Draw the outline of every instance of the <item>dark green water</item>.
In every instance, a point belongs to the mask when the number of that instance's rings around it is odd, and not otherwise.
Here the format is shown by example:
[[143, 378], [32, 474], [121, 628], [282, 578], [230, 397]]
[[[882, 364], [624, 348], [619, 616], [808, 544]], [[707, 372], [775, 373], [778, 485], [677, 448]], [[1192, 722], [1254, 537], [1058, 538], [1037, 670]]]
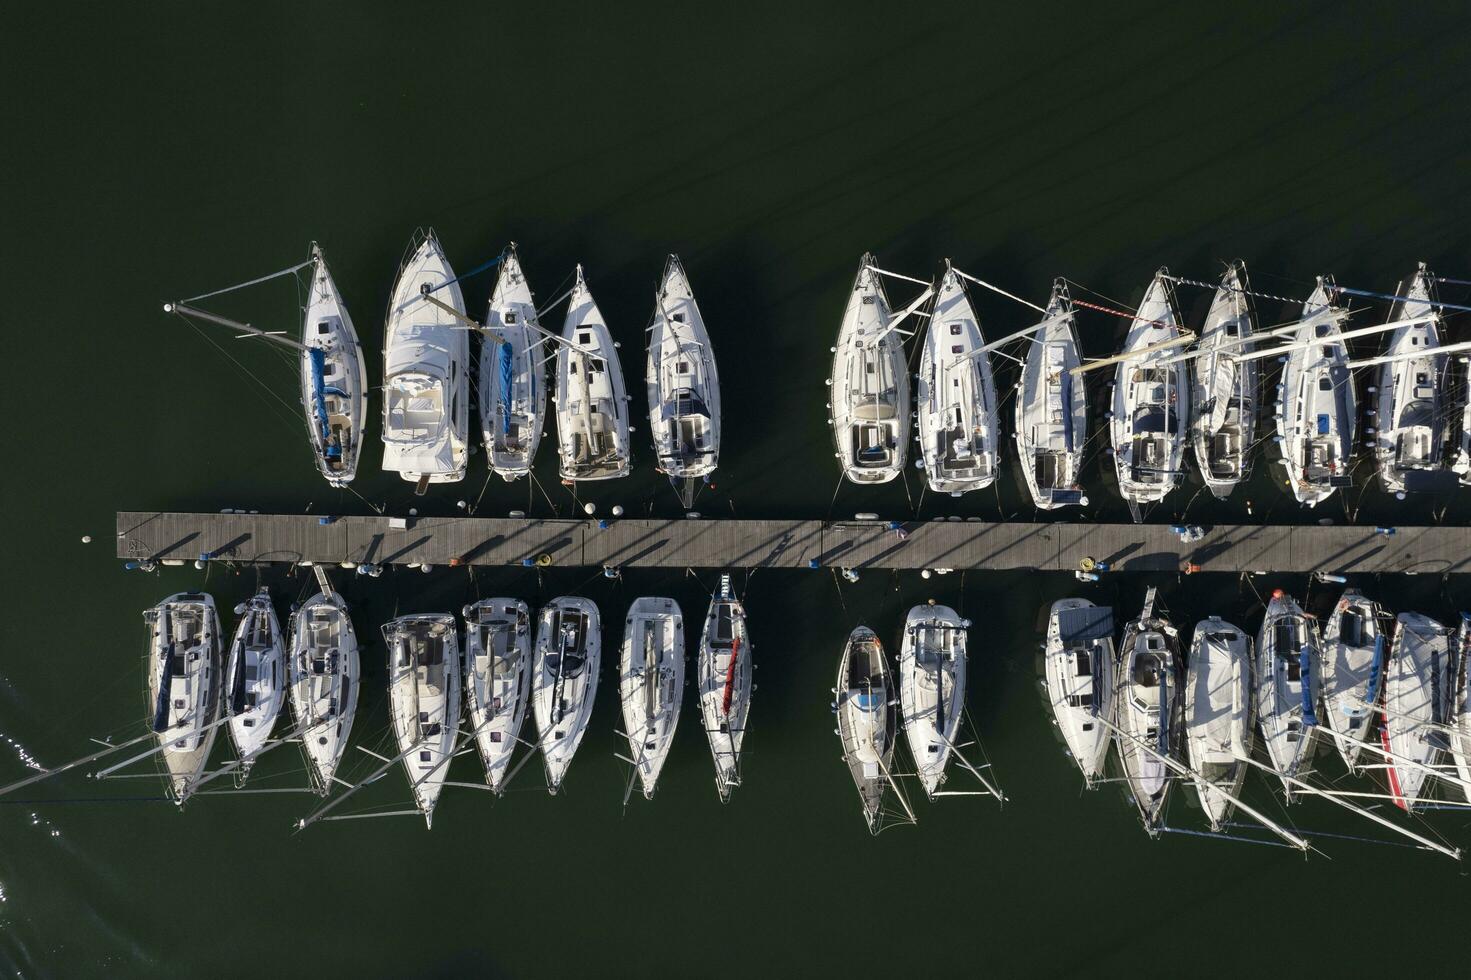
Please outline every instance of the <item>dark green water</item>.
[[[461, 270], [515, 239], [542, 298], [580, 260], [637, 380], [654, 282], [668, 250], [684, 257], [720, 356], [728, 440], [707, 515], [912, 514], [903, 486], [839, 493], [822, 407], [831, 341], [859, 255], [871, 247], [887, 266], [926, 277], [942, 256], [1034, 300], [1061, 274], [1129, 304], [1159, 265], [1203, 279], [1240, 255], [1263, 290], [1300, 297], [1320, 271], [1360, 288], [1388, 289], [1418, 261], [1465, 278], [1471, 256], [1466, 8], [1051, 6], [947, 11], [886, 5], [595, 8], [483, 5], [472, 17], [402, 5], [164, 5], [143, 9], [8, 9], [0, 69], [0, 167], [8, 353], [4, 651], [0, 660], [0, 781], [23, 775], [22, 751], [51, 766], [88, 749], [87, 738], [142, 730], [141, 610], [174, 590], [208, 587], [227, 609], [257, 586], [255, 571], [121, 573], [109, 543], [115, 508], [366, 511], [362, 500], [327, 489], [309, 463], [290, 372], [270, 351], [229, 347], [260, 386], [157, 304], [288, 265], [322, 242], [378, 374], [382, 313], [399, 256], [414, 226], [433, 224]], [[307, 796], [207, 797], [176, 814], [152, 781], [63, 780], [0, 807], [0, 967], [25, 976], [310, 974], [571, 976], [923, 974], [1080, 975], [1396, 970], [1463, 962], [1468, 880], [1451, 861], [1405, 849], [1322, 839], [1328, 858], [1181, 836], [1150, 842], [1117, 792], [1086, 794], [1054, 739], [1032, 681], [1038, 611], [1078, 585], [1047, 575], [868, 576], [839, 590], [829, 576], [763, 572], [745, 580], [759, 666], [742, 789], [722, 808], [691, 702], [655, 802], [621, 808], [612, 673], [562, 798], [547, 798], [530, 766], [506, 800], [449, 792], [429, 834], [416, 819], [345, 822], [290, 834]], [[860, 621], [895, 643], [906, 607], [933, 596], [973, 617], [971, 710], [1012, 803], [919, 804], [919, 825], [868, 838], [826, 709], [841, 640]], [[454, 610], [478, 593], [544, 598], [579, 588], [603, 606], [611, 649], [632, 596], [668, 593], [697, 618], [714, 575], [630, 574], [618, 585], [562, 569], [538, 579], [510, 570], [342, 581], [365, 640], [395, 611]], [[1256, 629], [1252, 589], [1227, 578], [1155, 579], [1179, 624], [1215, 612]], [[1387, 603], [1448, 618], [1471, 603], [1471, 582], [1423, 576], [1361, 583]], [[593, 491], [593, 500], [672, 514], [639, 426], [635, 477]], [[385, 743], [382, 644], [369, 644], [356, 742]], [[924, 501], [924, 513], [1031, 517], [1012, 478], [988, 500]], [[375, 429], [356, 490], [402, 514], [410, 486], [380, 473]], [[281, 283], [225, 307], [292, 326], [296, 296]], [[1360, 521], [1425, 522], [1425, 504], [1394, 507], [1372, 491], [1358, 501]], [[466, 482], [417, 502], [422, 514], [450, 513], [485, 482], [479, 455]], [[1263, 472], [1250, 490], [1256, 517], [1303, 521]], [[1302, 804], [1292, 818], [1309, 831], [1366, 833], [1324, 805]], [[1136, 611], [1148, 580], [1132, 575], [1082, 593]], [[1025, 310], [977, 296], [992, 336], [1026, 325]], [[526, 487], [494, 483], [479, 502], [481, 514], [527, 506]], [[1121, 326], [1098, 314], [1082, 324], [1089, 353], [1109, 352]], [[1121, 512], [1098, 460], [1090, 520]], [[398, 770], [361, 795], [364, 807], [406, 798]], [[291, 785], [297, 760], [281, 755], [259, 769], [260, 785]], [[1428, 825], [1471, 845], [1467, 817], [1437, 813]], [[544, 446], [539, 474], [557, 508], [569, 509]], [[266, 573], [283, 610], [307, 580]], [[1196, 499], [1189, 516], [1203, 522], [1240, 514]], [[1199, 830], [1199, 816], [1178, 793], [1171, 822]], [[467, 283], [470, 304], [483, 310], [490, 281]], [[1206, 297], [1186, 292], [1181, 301], [1197, 323]], [[1259, 779], [1250, 798], [1277, 812]], [[1465, 493], [1445, 519], [1469, 519]]]

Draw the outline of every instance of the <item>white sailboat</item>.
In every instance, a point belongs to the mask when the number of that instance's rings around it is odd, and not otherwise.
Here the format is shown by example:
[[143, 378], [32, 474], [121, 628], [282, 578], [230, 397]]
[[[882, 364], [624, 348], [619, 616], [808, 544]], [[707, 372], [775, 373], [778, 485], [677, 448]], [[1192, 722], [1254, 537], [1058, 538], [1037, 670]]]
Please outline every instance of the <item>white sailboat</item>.
[[[433, 230], [416, 234], [398, 275], [386, 313], [384, 351], [383, 469], [418, 485], [420, 492], [431, 483], [458, 482], [464, 478], [467, 464], [469, 395], [466, 380], [469, 363], [468, 333], [462, 328], [466, 310], [461, 290]], [[430, 294], [452, 308], [452, 312], [426, 300]]]
[[1409, 321], [1389, 333], [1385, 354], [1390, 359], [1381, 364], [1376, 394], [1374, 449], [1380, 477], [1386, 491], [1400, 495], [1430, 483], [1443, 472], [1448, 432], [1445, 394], [1448, 384], [1448, 356], [1436, 352], [1441, 345], [1440, 326], [1429, 273], [1422, 262], [1406, 288], [1402, 283], [1395, 293], [1406, 298], [1395, 303], [1389, 322]]
[[351, 320], [319, 247], [312, 243], [313, 274], [303, 323], [300, 362], [302, 401], [306, 408], [309, 436], [320, 471], [332, 486], [346, 486], [355, 476], [365, 429], [367, 384], [364, 353]]
[[947, 263], [939, 282], [921, 355], [916, 400], [918, 432], [924, 469], [931, 490], [956, 496], [992, 485], [999, 461], [997, 399], [992, 368], [980, 325], [960, 275]]
[[617, 349], [603, 318], [587, 286], [582, 267], [578, 266], [556, 358], [557, 385], [555, 399], [559, 445], [559, 471], [563, 481], [606, 480], [628, 475], [630, 455], [627, 397]]
[[[1450, 654], [1450, 631], [1423, 613], [1407, 612], [1399, 614], [1386, 673], [1384, 715], [1381, 736], [1383, 747], [1390, 753], [1389, 784], [1396, 805], [1409, 812], [1423, 804], [1430, 791], [1425, 768], [1437, 768], [1443, 752], [1450, 747], [1446, 732], [1451, 699], [1456, 689]], [[1418, 765], [1401, 765], [1400, 759]]]
[[[1191, 409], [1188, 361], [1176, 359], [1167, 364], [1156, 363], [1170, 359], [1170, 352], [1164, 349], [1119, 361], [1113, 388], [1109, 430], [1120, 492], [1138, 522], [1142, 507], [1161, 501], [1178, 483], [1182, 472]], [[1161, 267], [1146, 292], [1126, 336], [1122, 351], [1127, 356], [1181, 337], [1167, 269]]]
[[1044, 675], [1046, 696], [1069, 754], [1081, 770], [1087, 789], [1103, 778], [1112, 734], [1098, 719], [1112, 719], [1115, 660], [1112, 608], [1096, 606], [1086, 599], [1072, 598], [1055, 601], [1050, 610], [1044, 653]]
[[1323, 628], [1322, 702], [1325, 725], [1338, 736], [1332, 740], [1349, 770], [1357, 770], [1363, 742], [1368, 737], [1376, 715], [1371, 706], [1378, 702], [1386, 654], [1385, 616], [1378, 604], [1355, 589], [1346, 589]]
[[[1155, 589], [1150, 587], [1140, 617], [1125, 626], [1115, 670], [1113, 700], [1115, 723], [1119, 731], [1115, 738], [1128, 787], [1146, 829], [1153, 837], [1162, 825], [1164, 806], [1173, 777], [1159, 756], [1173, 757], [1177, 754], [1176, 739], [1180, 709], [1179, 696], [1181, 657], [1178, 632], [1165, 616], [1155, 613]], [[1153, 753], [1142, 750], [1141, 743], [1154, 749]]]
[[1249, 455], [1255, 442], [1258, 389], [1258, 365], [1256, 359], [1240, 360], [1240, 355], [1252, 353], [1253, 317], [1247, 295], [1248, 285], [1244, 262], [1235, 262], [1228, 268], [1213, 298], [1196, 350], [1193, 396], [1192, 440], [1196, 460], [1209, 491], [1219, 499], [1226, 499], [1249, 473]]
[[1349, 313], [1335, 305], [1332, 278], [1319, 277], [1315, 290], [1304, 304], [1300, 324], [1294, 339], [1284, 350], [1288, 351], [1278, 389], [1276, 428], [1288, 484], [1298, 502], [1312, 508], [1327, 499], [1339, 488], [1352, 485], [1351, 470], [1357, 400], [1340, 327]]
[[447, 778], [449, 765], [455, 753], [460, 717], [460, 658], [457, 625], [453, 616], [447, 613], [401, 616], [383, 625], [382, 631], [388, 649], [390, 709], [392, 724], [416, 806], [431, 827], [434, 810]]
[[580, 597], [557, 597], [541, 609], [532, 670], [532, 702], [549, 792], [555, 795], [560, 789], [567, 770], [586, 731], [593, 707], [598, 680], [601, 648], [601, 629], [598, 609], [591, 601]]
[[1031, 338], [1016, 402], [1016, 440], [1024, 480], [1036, 507], [1045, 510], [1087, 503], [1079, 479], [1087, 433], [1086, 391], [1082, 377], [1071, 372], [1082, 364], [1072, 303], [1065, 282], [1060, 279], [1054, 283], [1042, 326]]
[[[1306, 615], [1295, 600], [1279, 589], [1272, 593], [1257, 640], [1254, 680], [1257, 715], [1272, 768], [1280, 775], [1300, 779], [1309, 772], [1316, 744], [1317, 677], [1321, 661], [1321, 640], [1316, 622]], [[1283, 788], [1288, 802], [1292, 801], [1295, 786], [1284, 777]]]
[[677, 255], [669, 255], [656, 296], [656, 306], [649, 331], [646, 376], [650, 428], [659, 471], [669, 477], [685, 507], [692, 505], [695, 483], [712, 475], [718, 463], [721, 435], [721, 395], [713, 349], [691, 287]]
[[464, 657], [466, 710], [489, 787], [498, 794], [503, 793], [510, 761], [518, 741], [529, 701], [532, 640], [530, 613], [526, 603], [512, 598], [486, 598], [462, 609], [466, 627]]
[[358, 643], [346, 603], [338, 594], [323, 591], [306, 601], [292, 615], [288, 626], [291, 636], [289, 667], [291, 704], [295, 731], [301, 742], [309, 778], [318, 794], [327, 796], [336, 780], [336, 772], [349, 741], [359, 694], [360, 663]]
[[1251, 668], [1251, 640], [1237, 627], [1214, 616], [1197, 623], [1191, 645], [1184, 693], [1184, 722], [1186, 753], [1198, 798], [1214, 832], [1221, 832], [1230, 819], [1248, 766], [1240, 760], [1249, 753], [1253, 736]]
[[259, 754], [266, 746], [284, 704], [288, 684], [282, 631], [267, 590], [263, 588], [239, 610], [241, 618], [230, 645], [224, 680], [229, 732], [239, 760], [238, 782], [243, 782]]
[[620, 660], [619, 682], [622, 713], [633, 765], [646, 799], [652, 799], [677, 726], [684, 689], [685, 651], [682, 612], [674, 599], [642, 596], [634, 601], [627, 616]]
[[[318, 245], [313, 241], [310, 258], [304, 263], [248, 282], [184, 300], [164, 304], [164, 312], [221, 325], [237, 331], [237, 337], [261, 339], [292, 349], [298, 355], [301, 399], [309, 440], [320, 472], [332, 486], [345, 486], [354, 479], [360, 456], [366, 417], [366, 375], [363, 351], [348, 313]], [[311, 266], [312, 277], [304, 310], [299, 341], [286, 338], [283, 331], [268, 331], [200, 309], [192, 303], [296, 273]]]
[[[1451, 701], [1450, 722], [1453, 730], [1450, 740], [1451, 755], [1459, 778], [1463, 783], [1471, 783], [1471, 613], [1463, 612], [1455, 643], [1453, 696]], [[1467, 801], [1471, 803], [1471, 788], [1461, 787]]]
[[143, 614], [150, 633], [147, 669], [150, 725], [158, 740], [166, 789], [176, 804], [184, 804], [200, 782], [216, 733], [222, 683], [220, 626], [213, 597], [204, 593], [179, 593], [170, 596]]
[[956, 742], [966, 702], [966, 645], [969, 620], [962, 619], [951, 607], [938, 605], [921, 605], [910, 608], [906, 618], [899, 662], [899, 683], [902, 721], [919, 780], [932, 801], [946, 778], [946, 767]]
[[501, 257], [497, 278], [489, 303], [479, 362], [479, 412], [483, 438], [492, 470], [509, 483], [529, 474], [546, 424], [545, 336], [539, 325], [534, 297], [519, 260], [515, 243], [510, 244]]
[[732, 790], [741, 784], [741, 749], [752, 692], [752, 649], [743, 602], [734, 595], [729, 575], [722, 575], [719, 586], [713, 595], [702, 632], [698, 666], [698, 689], [702, 719], [713, 757], [717, 790], [722, 802], [728, 802]]
[[883, 798], [891, 782], [891, 762], [898, 729], [897, 699], [885, 652], [876, 634], [867, 627], [859, 626], [852, 632], [845, 645], [839, 666], [834, 706], [844, 757], [859, 793], [864, 817], [871, 833], [877, 834], [881, 828]]
[[837, 456], [848, 481], [859, 484], [887, 483], [899, 476], [905, 465], [910, 434], [910, 402], [909, 375], [896, 316], [892, 313], [873, 255], [865, 254], [848, 300], [833, 353], [829, 409]]

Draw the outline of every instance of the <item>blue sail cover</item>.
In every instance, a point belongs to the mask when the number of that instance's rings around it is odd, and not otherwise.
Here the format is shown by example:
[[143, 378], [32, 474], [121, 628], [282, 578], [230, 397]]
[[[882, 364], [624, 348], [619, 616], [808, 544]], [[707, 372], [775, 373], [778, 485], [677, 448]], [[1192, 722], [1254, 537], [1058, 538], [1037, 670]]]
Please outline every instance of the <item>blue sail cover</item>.
[[1300, 668], [1303, 723], [1305, 727], [1315, 727], [1320, 724], [1316, 717], [1313, 704], [1313, 687], [1311, 669], [1311, 658], [1312, 646], [1305, 643], [1300, 650]]
[[508, 434], [510, 430], [510, 425], [513, 379], [513, 356], [510, 343], [506, 342], [499, 345], [499, 351], [500, 397], [502, 409], [502, 420], [503, 434]]
[[345, 397], [345, 392], [333, 386], [327, 386], [325, 380], [325, 352], [318, 348], [310, 348], [308, 352], [312, 368], [312, 402], [323, 444], [325, 456], [331, 460], [341, 456], [341, 447], [332, 440], [328, 423], [328, 417], [325, 402], [325, 395], [330, 394]]

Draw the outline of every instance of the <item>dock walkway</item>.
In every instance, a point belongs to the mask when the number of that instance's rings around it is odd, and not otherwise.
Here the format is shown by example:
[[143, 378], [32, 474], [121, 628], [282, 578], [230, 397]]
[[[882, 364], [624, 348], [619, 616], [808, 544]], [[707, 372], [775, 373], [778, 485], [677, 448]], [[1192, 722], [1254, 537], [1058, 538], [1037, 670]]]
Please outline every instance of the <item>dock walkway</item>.
[[1037, 523], [933, 520], [904, 523], [903, 537], [884, 521], [811, 521], [611, 518], [605, 530], [597, 520], [457, 517], [407, 519], [405, 527], [392, 527], [389, 517], [339, 517], [325, 521], [316, 515], [118, 512], [117, 556], [124, 559], [193, 560], [203, 557], [243, 563], [400, 564], [519, 566], [545, 555], [558, 567], [683, 568], [808, 568], [812, 565], [866, 569], [952, 569], [1070, 571], [1086, 556], [1109, 564], [1114, 571], [1179, 571], [1194, 563], [1202, 572], [1471, 573], [1471, 528], [1401, 527], [1391, 536], [1358, 526], [1213, 526], [1202, 539], [1185, 544], [1165, 525]]

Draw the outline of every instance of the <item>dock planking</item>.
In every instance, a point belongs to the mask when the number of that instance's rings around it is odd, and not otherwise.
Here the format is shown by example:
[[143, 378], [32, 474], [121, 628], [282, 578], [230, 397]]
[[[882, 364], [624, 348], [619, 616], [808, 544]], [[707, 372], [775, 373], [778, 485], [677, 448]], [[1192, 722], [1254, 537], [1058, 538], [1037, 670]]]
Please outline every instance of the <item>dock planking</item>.
[[1391, 536], [1358, 526], [1213, 526], [1202, 539], [1185, 544], [1165, 525], [951, 521], [941, 520], [906, 522], [903, 537], [883, 521], [815, 521], [617, 518], [600, 527], [598, 520], [453, 517], [410, 518], [404, 528], [393, 528], [388, 517], [341, 516], [326, 523], [317, 515], [118, 512], [117, 556], [124, 559], [193, 560], [201, 557], [241, 563], [400, 564], [519, 566], [547, 555], [554, 566], [577, 567], [810, 568], [814, 559], [821, 567], [1072, 571], [1086, 555], [1119, 571], [1181, 571], [1193, 563], [1203, 572], [1471, 573], [1471, 527], [1401, 527]]

